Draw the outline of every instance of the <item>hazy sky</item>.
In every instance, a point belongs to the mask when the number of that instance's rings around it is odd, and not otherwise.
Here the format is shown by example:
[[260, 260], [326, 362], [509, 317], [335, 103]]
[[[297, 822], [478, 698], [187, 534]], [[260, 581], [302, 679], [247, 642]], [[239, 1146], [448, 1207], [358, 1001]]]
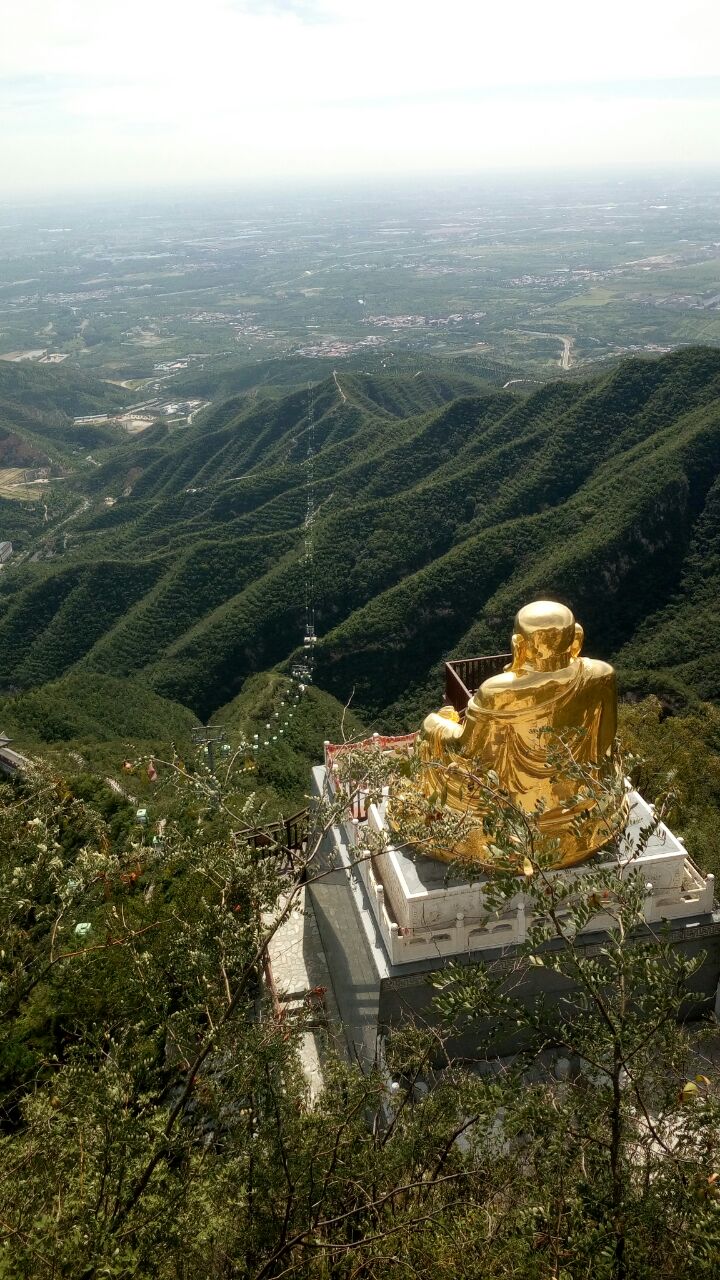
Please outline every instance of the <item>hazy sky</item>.
[[565, 167], [720, 163], [720, 0], [576, 0], [575, 5], [536, 0], [185, 0], [2, 0], [0, 50], [0, 195], [60, 189], [264, 181], [269, 178]]

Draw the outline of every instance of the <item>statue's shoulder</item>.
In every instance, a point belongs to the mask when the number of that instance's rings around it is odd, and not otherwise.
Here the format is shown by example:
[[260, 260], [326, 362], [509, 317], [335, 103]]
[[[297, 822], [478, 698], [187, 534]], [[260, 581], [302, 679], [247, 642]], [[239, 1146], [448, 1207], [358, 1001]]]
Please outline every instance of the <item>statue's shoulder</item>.
[[583, 657], [581, 660], [586, 675], [592, 679], [597, 680], [603, 679], [607, 681], [615, 680], [615, 670], [610, 664], [602, 660]]
[[504, 671], [485, 680], [480, 687], [480, 691], [490, 690], [490, 691], [510, 688], [517, 684], [518, 678], [517, 673], [510, 671]]
[[511, 696], [517, 696], [519, 688], [519, 679], [517, 674], [513, 672], [503, 672], [485, 680], [474, 696], [473, 701], [485, 707], [501, 705]]

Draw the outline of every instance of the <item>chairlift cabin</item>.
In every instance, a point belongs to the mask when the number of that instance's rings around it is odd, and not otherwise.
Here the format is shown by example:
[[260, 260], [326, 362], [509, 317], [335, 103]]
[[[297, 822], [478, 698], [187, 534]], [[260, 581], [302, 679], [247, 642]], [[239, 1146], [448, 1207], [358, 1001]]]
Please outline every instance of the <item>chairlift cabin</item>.
[[311, 678], [311, 673], [310, 669], [306, 663], [296, 662], [291, 669], [291, 678], [297, 683], [308, 683]]

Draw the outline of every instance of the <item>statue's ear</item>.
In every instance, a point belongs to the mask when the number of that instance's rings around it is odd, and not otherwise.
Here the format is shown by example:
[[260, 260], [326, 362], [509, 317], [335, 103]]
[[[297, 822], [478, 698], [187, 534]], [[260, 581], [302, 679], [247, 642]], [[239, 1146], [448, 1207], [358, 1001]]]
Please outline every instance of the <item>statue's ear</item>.
[[512, 634], [512, 645], [513, 659], [509, 669], [515, 671], [520, 670], [526, 661], [527, 653], [525, 638], [519, 633]]
[[570, 650], [571, 658], [577, 658], [581, 652], [584, 640], [584, 631], [582, 626], [576, 622], [574, 638]]

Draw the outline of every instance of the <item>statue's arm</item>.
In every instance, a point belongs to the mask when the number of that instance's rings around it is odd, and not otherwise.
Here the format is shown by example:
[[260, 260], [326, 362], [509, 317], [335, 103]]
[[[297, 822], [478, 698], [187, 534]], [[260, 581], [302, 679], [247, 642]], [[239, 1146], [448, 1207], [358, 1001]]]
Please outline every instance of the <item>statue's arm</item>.
[[617, 734], [617, 684], [615, 671], [608, 665], [603, 684], [603, 695], [601, 737], [599, 754], [605, 754], [610, 751]]
[[427, 759], [440, 756], [445, 748], [477, 755], [482, 749], [487, 731], [488, 717], [495, 710], [503, 707], [514, 695], [518, 682], [513, 673], [504, 673], [486, 680], [469, 702], [464, 723], [460, 723], [456, 712], [452, 706], [443, 706], [439, 712], [429, 714], [424, 720], [421, 735], [423, 753]]
[[457, 744], [463, 737], [463, 726], [454, 718], [456, 714], [452, 708], [444, 707], [437, 713], [431, 713], [424, 720], [422, 730], [422, 738], [433, 753], [443, 746]]

